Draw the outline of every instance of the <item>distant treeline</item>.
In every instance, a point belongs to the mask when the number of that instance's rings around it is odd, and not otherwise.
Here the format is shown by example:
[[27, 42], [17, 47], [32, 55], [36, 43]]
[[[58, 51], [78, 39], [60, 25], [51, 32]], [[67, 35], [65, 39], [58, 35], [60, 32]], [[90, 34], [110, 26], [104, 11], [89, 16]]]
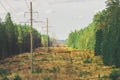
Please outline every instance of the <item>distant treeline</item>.
[[95, 56], [102, 56], [104, 64], [107, 65], [115, 65], [116, 67], [120, 67], [120, 1], [118, 0], [108, 0], [107, 2], [106, 0], [107, 8], [101, 12], [99, 12], [94, 16], [93, 21], [88, 27], [79, 31], [75, 31], [70, 33], [68, 39], [68, 46], [74, 48], [81, 49], [79, 50], [84, 49], [93, 49], [95, 52]]
[[87, 27], [83, 29], [77, 31], [76, 29], [75, 31], [70, 33], [67, 41], [68, 42], [68, 46], [72, 48], [75, 48], [81, 50], [93, 50], [94, 49], [95, 39], [95, 23], [94, 22], [92, 23]]
[[[11, 20], [11, 16], [10, 13], [8, 13], [5, 18], [5, 21], [4, 22], [0, 22], [0, 59], [13, 55], [18, 54], [24, 52], [30, 52], [30, 27], [27, 25], [16, 24], [12, 22], [14, 21]], [[36, 48], [41, 46], [45, 46], [47, 42], [46, 43], [47, 36], [43, 35], [42, 35], [35, 29], [33, 29], [33, 48]], [[50, 39], [49, 42], [50, 44]]]

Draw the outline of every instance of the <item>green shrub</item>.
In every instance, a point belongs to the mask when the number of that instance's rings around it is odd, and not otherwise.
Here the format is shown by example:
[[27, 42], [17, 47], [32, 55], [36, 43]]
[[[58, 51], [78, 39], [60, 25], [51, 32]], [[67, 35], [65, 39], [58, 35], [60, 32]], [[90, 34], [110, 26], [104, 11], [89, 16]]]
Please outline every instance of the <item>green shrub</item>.
[[70, 64], [72, 64], [74, 59], [71, 58], [70, 60]]
[[104, 78], [108, 78], [110, 77], [106, 74], [105, 73], [102, 77], [102, 78], [106, 79]]
[[0, 75], [5, 76], [10, 74], [10, 72], [4, 69], [0, 69]]
[[112, 65], [112, 68], [116, 68], [116, 65]]
[[88, 57], [82, 62], [87, 63], [92, 63], [92, 59], [89, 57]]
[[20, 76], [19, 75], [15, 75], [15, 78], [12, 80], [22, 80]]
[[46, 62], [50, 61], [46, 58], [43, 58], [39, 61], [48, 61]]
[[80, 71], [79, 76], [80, 77], [82, 77], [86, 74], [84, 72]]
[[55, 73], [57, 71], [57, 67], [52, 67], [51, 69], [47, 69], [48, 72]]
[[113, 70], [110, 75], [111, 76], [109, 76], [111, 80], [117, 80], [120, 76], [120, 71], [116, 70]]
[[9, 78], [7, 78], [6, 76], [1, 79], [3, 80], [9, 80]]
[[50, 80], [50, 78], [49, 77], [45, 77], [41, 80]]
[[52, 71], [54, 74], [57, 70], [57, 68], [55, 67], [54, 68], [53, 66]]
[[100, 72], [98, 75], [98, 80], [100, 80], [101, 79]]
[[101, 75], [99, 73], [98, 78], [98, 80], [108, 80], [109, 79], [109, 75], [105, 74]]
[[35, 70], [35, 73], [42, 73], [42, 69], [43, 68], [39, 67]]

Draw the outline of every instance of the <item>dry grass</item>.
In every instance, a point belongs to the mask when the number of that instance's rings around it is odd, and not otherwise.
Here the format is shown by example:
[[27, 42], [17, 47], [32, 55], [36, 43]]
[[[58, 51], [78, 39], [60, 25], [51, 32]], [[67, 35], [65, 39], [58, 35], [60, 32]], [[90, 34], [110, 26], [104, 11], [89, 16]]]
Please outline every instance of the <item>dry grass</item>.
[[[110, 73], [112, 69], [111, 67], [103, 65], [101, 57], [95, 57], [93, 51], [81, 51], [74, 49], [69, 49], [66, 47], [52, 47], [48, 49], [51, 51], [48, 53], [47, 53], [45, 48], [38, 48], [34, 50], [34, 64], [33, 69], [34, 67], [34, 72], [32, 75], [31, 70], [31, 62], [30, 57], [31, 59], [31, 55], [30, 53], [26, 53], [22, 54], [0, 61], [0, 68], [4, 69], [11, 72], [10, 73], [9, 75], [6, 76], [11, 80], [13, 80], [14, 76], [18, 74], [22, 79], [23, 80], [98, 80], [100, 76], [101, 80], [109, 80], [109, 79], [106, 75], [108, 76]], [[2, 76], [0, 76], [0, 80], [2, 79]], [[101, 78], [105, 76], [106, 78]]]

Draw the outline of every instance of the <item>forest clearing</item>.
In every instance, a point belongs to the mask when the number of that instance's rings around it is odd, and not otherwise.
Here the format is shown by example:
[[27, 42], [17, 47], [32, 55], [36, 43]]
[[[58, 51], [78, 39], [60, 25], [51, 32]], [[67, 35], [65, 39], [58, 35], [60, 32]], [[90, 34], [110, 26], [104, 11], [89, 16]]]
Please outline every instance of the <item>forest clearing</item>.
[[[14, 79], [16, 76], [21, 78], [21, 80], [109, 80], [109, 76], [112, 70], [120, 70], [120, 68], [114, 68], [114, 66], [104, 66], [102, 61], [101, 57], [97, 56], [94, 56], [94, 51], [88, 51], [86, 50], [80, 51], [76, 49], [71, 49], [66, 47], [62, 47], [62, 46], [60, 47], [50, 47], [49, 50], [51, 52], [47, 53], [46, 50], [46, 48], [41, 47], [34, 50], [34, 56], [33, 67], [34, 71], [32, 75], [31, 72], [31, 54], [29, 53], [20, 54], [15, 56], [10, 57], [0, 61], [0, 80], [2, 80], [2, 77], [6, 76], [10, 80], [20, 80], [18, 79]], [[2, 76], [2, 70], [6, 70], [4, 71]]]
[[0, 58], [0, 80], [120, 80], [120, 22], [120, 0], [33, 0], [35, 1], [29, 0], [0, 0]]

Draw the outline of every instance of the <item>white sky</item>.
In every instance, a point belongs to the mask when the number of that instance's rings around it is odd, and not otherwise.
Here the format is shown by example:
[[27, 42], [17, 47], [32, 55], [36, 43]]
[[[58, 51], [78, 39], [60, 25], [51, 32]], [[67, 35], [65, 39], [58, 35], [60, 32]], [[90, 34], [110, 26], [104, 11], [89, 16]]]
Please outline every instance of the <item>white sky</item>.
[[[7, 12], [10, 12], [12, 16], [12, 20], [18, 23], [22, 22], [29, 21], [29, 14], [27, 13], [25, 18], [24, 16], [24, 12], [29, 12], [29, 2], [32, 1], [33, 3], [33, 11], [38, 12], [39, 12], [39, 14], [35, 13], [34, 12], [33, 16], [36, 21], [43, 21], [43, 23], [34, 23], [34, 27], [39, 31], [42, 33], [45, 33], [45, 28], [41, 28], [44, 26], [45, 26], [46, 18], [47, 16], [49, 20], [49, 26], [52, 26], [49, 29], [49, 33], [51, 36], [53, 35], [57, 37], [59, 39], [66, 39], [71, 31], [74, 31], [76, 29], [78, 30], [85, 27], [92, 22], [92, 19], [96, 12], [100, 11], [104, 9], [105, 9], [105, 1], [107, 0], [0, 0], [0, 1], [4, 6], [6, 9], [6, 11], [0, 3], [0, 16], [2, 19], [3, 20]], [[27, 4], [24, 2], [27, 1]]]

